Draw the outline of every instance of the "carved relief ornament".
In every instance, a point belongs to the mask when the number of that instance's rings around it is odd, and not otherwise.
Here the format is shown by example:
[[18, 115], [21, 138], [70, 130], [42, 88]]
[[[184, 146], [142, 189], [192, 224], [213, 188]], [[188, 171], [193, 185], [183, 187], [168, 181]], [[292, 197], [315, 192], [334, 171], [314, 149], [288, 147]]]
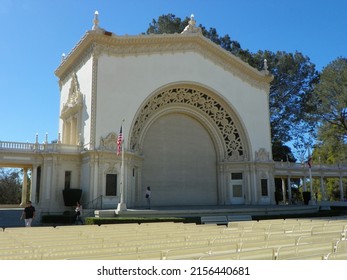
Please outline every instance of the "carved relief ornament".
[[117, 149], [117, 137], [116, 133], [112, 132], [110, 133], [109, 133], [107, 137], [103, 138], [104, 137], [101, 137], [100, 144], [100, 149], [103, 150], [116, 151]]
[[66, 103], [64, 103], [61, 113], [61, 118], [64, 119], [76, 114], [82, 107], [83, 105], [83, 96], [81, 92], [80, 91], [77, 75], [74, 73], [72, 76], [72, 78], [69, 93], [68, 98]]

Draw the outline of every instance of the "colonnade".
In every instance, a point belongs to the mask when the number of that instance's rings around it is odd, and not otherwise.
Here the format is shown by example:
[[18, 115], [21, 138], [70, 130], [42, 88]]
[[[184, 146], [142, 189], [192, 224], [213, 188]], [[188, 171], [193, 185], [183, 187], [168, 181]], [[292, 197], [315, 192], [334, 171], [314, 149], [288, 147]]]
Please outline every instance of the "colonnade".
[[[280, 176], [282, 184], [282, 189], [283, 201], [286, 201], [286, 202], [291, 203], [292, 194], [291, 185], [291, 180], [294, 179], [298, 179], [298, 178], [302, 181], [303, 189], [304, 192], [309, 191], [313, 195], [315, 192], [314, 188], [310, 182], [310, 180], [307, 181], [307, 178], [305, 177], [292, 176], [289, 174], [285, 176]], [[311, 179], [319, 178], [320, 182], [320, 191], [322, 195], [322, 200], [328, 200], [325, 179], [332, 178], [339, 178], [339, 183], [340, 201], [342, 201], [346, 200], [346, 196], [343, 185], [343, 179], [344, 177], [340, 175], [339, 177], [329, 176], [324, 176], [324, 174], [322, 174], [318, 177], [319, 176], [315, 176]], [[289, 200], [288, 202], [286, 198], [287, 191]], [[287, 185], [286, 183], [287, 180]]]
[[[37, 174], [38, 166], [36, 165], [31, 166], [33, 167], [23, 167], [23, 175], [22, 188], [21, 201], [20, 206], [25, 206], [27, 202], [28, 193], [29, 195], [30, 193], [29, 200], [33, 202], [31, 203], [36, 203], [37, 201], [37, 197], [36, 193], [37, 189]], [[28, 185], [28, 171], [30, 170], [32, 171], [30, 185]]]

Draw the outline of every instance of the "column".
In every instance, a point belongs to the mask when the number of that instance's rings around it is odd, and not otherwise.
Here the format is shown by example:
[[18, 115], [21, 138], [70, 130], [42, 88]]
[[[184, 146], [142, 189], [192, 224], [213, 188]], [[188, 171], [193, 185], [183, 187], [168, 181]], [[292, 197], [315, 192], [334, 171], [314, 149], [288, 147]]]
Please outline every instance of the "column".
[[288, 184], [288, 204], [292, 204], [291, 201], [292, 203], [292, 199], [291, 186], [291, 178], [289, 175], [287, 180]]
[[75, 137], [74, 122], [74, 117], [71, 117], [70, 120], [70, 133], [69, 144], [74, 145], [75, 143]]
[[31, 184], [30, 199], [34, 205], [36, 202], [36, 194], [37, 178], [37, 165], [34, 165], [32, 168]]
[[306, 180], [306, 176], [304, 176], [303, 181], [303, 191], [306, 192], [307, 190]]
[[66, 139], [67, 131], [67, 124], [66, 120], [63, 120], [63, 124], [62, 139], [62, 143], [66, 144], [67, 138]]
[[283, 178], [281, 178], [282, 182], [282, 191], [283, 199], [282, 197], [284, 203], [286, 200], [286, 192], [285, 179]]
[[74, 129], [73, 118], [72, 116], [69, 120], [70, 120], [70, 128], [69, 137], [70, 135], [69, 140], [69, 144], [71, 145], [75, 144], [74, 141], [74, 131], [75, 133]]
[[[323, 201], [326, 200], [326, 197], [324, 183], [324, 179], [322, 175], [320, 178], [321, 191], [322, 195], [322, 199]], [[312, 191], [313, 195], [314, 195], [314, 194]]]
[[138, 170], [137, 177], [137, 186], [135, 190], [135, 205], [137, 206], [141, 205], [142, 191], [142, 180], [141, 182], [142, 174], [142, 170], [143, 166], [142, 164]]
[[226, 203], [225, 186], [225, 169], [223, 165], [217, 165], [218, 170], [217, 183], [217, 204], [222, 205], [223, 205]]
[[339, 180], [340, 197], [340, 201], [343, 201], [344, 199], [344, 195], [343, 184], [343, 180], [342, 175], [340, 175]]
[[23, 175], [22, 192], [21, 202], [20, 206], [25, 206], [27, 201], [27, 168], [23, 168]]

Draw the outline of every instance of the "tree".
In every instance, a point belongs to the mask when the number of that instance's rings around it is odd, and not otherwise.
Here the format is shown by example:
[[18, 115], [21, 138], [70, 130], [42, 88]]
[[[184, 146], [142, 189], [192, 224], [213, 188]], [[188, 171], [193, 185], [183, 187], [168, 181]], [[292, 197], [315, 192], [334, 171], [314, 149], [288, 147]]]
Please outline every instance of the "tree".
[[345, 144], [347, 140], [347, 59], [342, 57], [336, 59], [323, 69], [320, 77], [320, 81], [314, 90], [314, 94], [311, 99], [311, 103], [315, 110], [313, 115], [318, 123], [322, 124], [322, 129], [326, 125], [330, 125], [333, 130], [329, 130], [331, 134], [333, 131], [333, 137], [341, 138], [341, 139]]
[[[344, 142], [343, 137], [338, 136], [342, 134], [340, 126], [334, 126], [327, 122], [324, 122], [319, 128], [318, 133], [317, 142], [314, 148], [313, 157], [313, 162], [321, 163], [334, 164], [338, 164], [345, 163], [347, 158], [347, 144]], [[340, 187], [339, 178], [326, 178], [326, 197], [323, 198], [329, 198], [332, 200], [340, 200]], [[319, 186], [320, 182], [317, 182], [318, 187]], [[346, 180], [344, 180], [344, 184], [346, 184]], [[319, 187], [316, 188], [319, 189]]]
[[16, 204], [20, 203], [21, 195], [21, 189], [22, 187], [20, 179], [20, 175], [18, 171], [11, 169], [0, 168], [0, 204]]
[[272, 144], [273, 160], [277, 161], [290, 162], [296, 162], [296, 159], [291, 150], [287, 145], [285, 145], [281, 142], [275, 142]]
[[[190, 18], [186, 17], [186, 18], [182, 20], [171, 13], [166, 15], [159, 16], [158, 20], [153, 19], [148, 28], [145, 34], [162, 34], [167, 33], [165, 34], [181, 33], [188, 24], [190, 19]], [[229, 34], [222, 37], [218, 35], [216, 28], [211, 28], [208, 30], [200, 24], [199, 27], [201, 28], [203, 36], [209, 39], [213, 42], [219, 45], [226, 50], [229, 51], [235, 55], [241, 56], [241, 55], [245, 56], [250, 52], [242, 50], [241, 46], [240, 46], [239, 42], [231, 40]]]
[[319, 161], [323, 163], [334, 164], [339, 164], [342, 162], [346, 161], [347, 157], [347, 144], [344, 142], [342, 137], [336, 137], [341, 134], [341, 128], [337, 126], [333, 126], [328, 123], [325, 123], [319, 127], [317, 142], [315, 146], [313, 157], [315, 161]]
[[263, 51], [259, 51], [247, 62], [254, 67], [261, 70], [264, 64], [264, 59], [266, 59], [270, 71], [274, 78], [271, 84], [269, 96], [269, 102], [272, 143], [281, 142], [286, 143], [292, 141], [299, 143], [304, 142], [307, 137], [311, 135], [314, 136], [315, 128], [315, 122], [311, 119], [310, 115], [312, 108], [308, 102], [312, 94], [314, 86], [318, 81], [318, 73], [315, 69], [315, 65], [311, 63], [308, 57], [299, 52], [294, 53]]
[[158, 21], [154, 20], [153, 18], [152, 22], [146, 32], [146, 34], [163, 34], [165, 33], [170, 34], [177, 33], [181, 33], [188, 24], [188, 23], [190, 19], [187, 17], [182, 21], [181, 19], [170, 13], [170, 14], [159, 16]]

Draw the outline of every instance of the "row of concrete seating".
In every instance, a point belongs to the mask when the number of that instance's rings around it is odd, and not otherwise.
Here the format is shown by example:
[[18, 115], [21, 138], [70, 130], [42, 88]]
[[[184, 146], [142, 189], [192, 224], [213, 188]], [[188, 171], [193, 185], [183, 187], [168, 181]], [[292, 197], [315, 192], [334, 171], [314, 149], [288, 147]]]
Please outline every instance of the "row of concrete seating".
[[[237, 221], [226, 226], [186, 224], [182, 223], [155, 223], [141, 224], [68, 226], [54, 227], [8, 228], [0, 232], [0, 259], [168, 259], [273, 259], [334, 259], [343, 258], [343, 252], [347, 251], [346, 239], [347, 219], [337, 220], [310, 219], [300, 220], [291, 219], [285, 220], [251, 221]], [[286, 229], [282, 230], [285, 224]]]
[[248, 221], [252, 220], [252, 217], [249, 215], [227, 215], [229, 216], [223, 215], [211, 215], [207, 216], [202, 216], [201, 219], [201, 223], [204, 224], [211, 224], [226, 225], [230, 222], [239, 221]]

